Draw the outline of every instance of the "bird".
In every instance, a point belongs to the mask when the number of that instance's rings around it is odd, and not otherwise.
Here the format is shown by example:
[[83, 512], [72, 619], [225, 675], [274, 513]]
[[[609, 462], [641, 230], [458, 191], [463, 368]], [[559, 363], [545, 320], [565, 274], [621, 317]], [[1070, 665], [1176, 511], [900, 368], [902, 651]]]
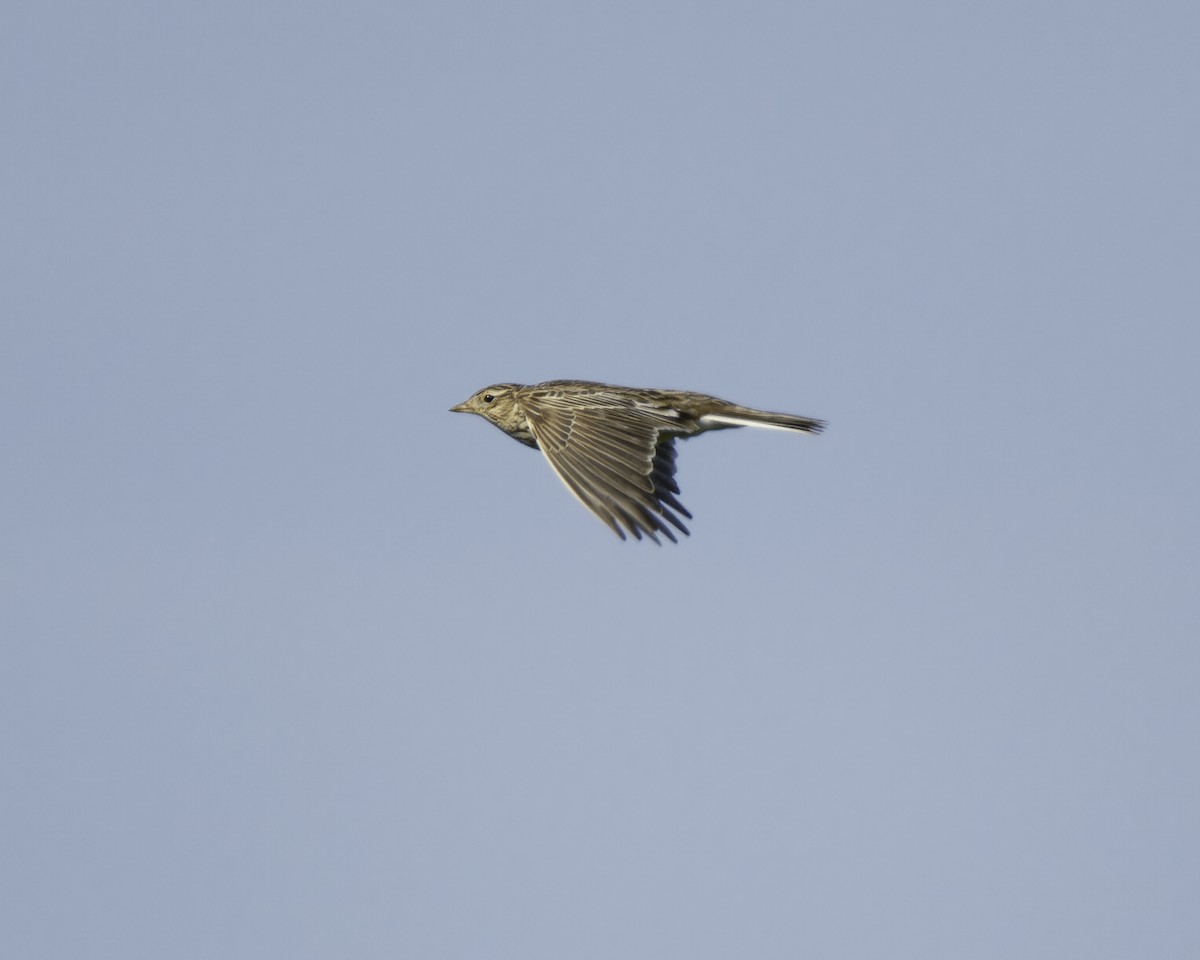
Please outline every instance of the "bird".
[[818, 434], [827, 426], [823, 420], [744, 407], [706, 394], [679, 390], [625, 387], [587, 380], [552, 380], [530, 385], [500, 382], [483, 388], [449, 411], [479, 415], [522, 444], [538, 449], [573, 495], [625, 541], [630, 534], [639, 541], [645, 536], [660, 546], [659, 534], [678, 544], [676, 532], [691, 535], [681, 518], [694, 519], [678, 498], [675, 440], [714, 430], [751, 426]]

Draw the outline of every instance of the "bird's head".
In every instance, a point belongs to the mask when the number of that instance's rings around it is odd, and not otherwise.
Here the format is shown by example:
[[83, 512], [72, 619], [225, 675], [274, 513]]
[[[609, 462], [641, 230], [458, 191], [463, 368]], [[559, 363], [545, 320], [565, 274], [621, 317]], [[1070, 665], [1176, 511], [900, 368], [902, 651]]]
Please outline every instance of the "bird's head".
[[478, 391], [465, 401], [450, 408], [450, 412], [462, 412], [480, 415], [505, 431], [510, 433], [524, 422], [524, 416], [520, 413], [514, 394], [519, 385], [510, 383], [503, 383], [489, 386]]

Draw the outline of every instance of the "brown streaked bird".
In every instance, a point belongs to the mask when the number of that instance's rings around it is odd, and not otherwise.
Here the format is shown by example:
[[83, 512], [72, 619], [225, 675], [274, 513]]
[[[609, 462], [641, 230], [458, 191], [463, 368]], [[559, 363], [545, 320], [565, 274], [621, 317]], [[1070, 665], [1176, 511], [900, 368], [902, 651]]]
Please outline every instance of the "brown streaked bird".
[[801, 416], [768, 412], [733, 404], [709, 395], [686, 391], [633, 388], [580, 380], [553, 380], [529, 386], [502, 382], [482, 389], [450, 411], [478, 414], [518, 441], [540, 450], [568, 489], [624, 541], [627, 531], [640, 540], [644, 534], [659, 544], [658, 533], [677, 543], [673, 527], [687, 536], [690, 532], [677, 515], [693, 516], [677, 499], [680, 491], [675, 479], [675, 440], [711, 430], [750, 426], [819, 434], [825, 421]]

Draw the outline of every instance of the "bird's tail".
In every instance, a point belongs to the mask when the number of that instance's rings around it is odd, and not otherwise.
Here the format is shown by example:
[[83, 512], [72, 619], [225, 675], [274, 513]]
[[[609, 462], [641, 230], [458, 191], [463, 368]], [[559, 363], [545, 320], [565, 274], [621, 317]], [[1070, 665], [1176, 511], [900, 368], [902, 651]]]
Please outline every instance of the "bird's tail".
[[765, 411], [729, 404], [717, 412], [702, 415], [701, 422], [716, 427], [726, 426], [733, 427], [747, 426], [799, 431], [811, 434], [820, 434], [826, 426], [825, 421], [807, 417]]

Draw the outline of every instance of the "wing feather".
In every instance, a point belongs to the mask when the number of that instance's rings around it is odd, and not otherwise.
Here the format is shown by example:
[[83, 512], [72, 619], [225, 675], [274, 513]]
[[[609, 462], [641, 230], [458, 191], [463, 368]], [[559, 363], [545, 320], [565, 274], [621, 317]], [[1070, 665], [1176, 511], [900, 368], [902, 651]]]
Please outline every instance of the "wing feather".
[[671, 428], [677, 422], [676, 414], [636, 403], [616, 394], [594, 393], [584, 396], [568, 394], [542, 395], [524, 409], [539, 449], [570, 491], [624, 540], [627, 532], [640, 540], [644, 535], [658, 543], [660, 534], [677, 543], [672, 527], [686, 535], [690, 533], [675, 511], [686, 517], [692, 516], [677, 499], [679, 489], [675, 479], [675, 453]]

